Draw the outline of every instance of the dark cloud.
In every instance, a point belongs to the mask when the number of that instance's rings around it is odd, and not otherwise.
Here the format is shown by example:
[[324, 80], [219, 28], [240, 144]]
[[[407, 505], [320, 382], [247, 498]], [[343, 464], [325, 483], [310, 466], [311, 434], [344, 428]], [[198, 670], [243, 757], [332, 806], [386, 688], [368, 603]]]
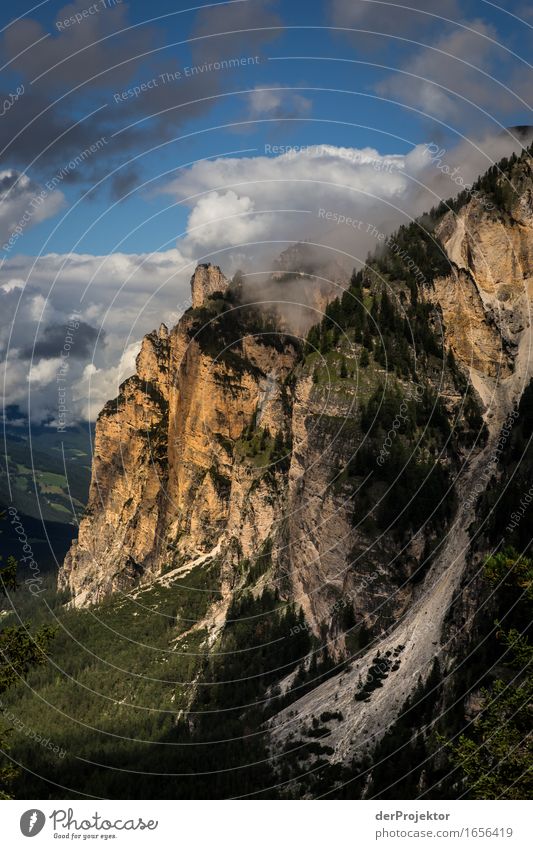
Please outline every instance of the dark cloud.
[[[404, 38], [414, 38], [432, 30], [441, 30], [446, 24], [445, 18], [456, 22], [464, 16], [469, 5], [468, 0], [460, 4], [455, 0], [392, 0], [383, 3], [378, 0], [334, 0], [327, 5], [330, 19], [335, 26], [367, 30], [379, 34], [400, 36]], [[387, 40], [381, 36], [364, 33], [355, 33], [349, 37], [362, 47], [366, 46], [376, 49], [387, 45]], [[397, 42], [392, 45], [397, 47]]]
[[[335, 26], [364, 30], [368, 32], [347, 32], [342, 35], [356, 48], [374, 55], [381, 50], [390, 49], [399, 72], [388, 74], [374, 87], [381, 96], [418, 109], [448, 125], [460, 125], [463, 131], [487, 132], [512, 111], [527, 108], [530, 86], [526, 67], [507, 50], [498, 30], [481, 17], [484, 11], [491, 11], [490, 4], [453, 0], [335, 0], [327, 6], [330, 19]], [[432, 123], [432, 136], [445, 131]]]
[[[160, 324], [162, 317], [169, 325], [175, 322], [190, 300], [191, 267], [176, 248], [163, 253], [137, 254], [114, 253], [108, 256], [84, 254], [48, 254], [37, 258], [19, 254], [7, 259], [0, 268], [0, 366], [5, 382], [3, 389], [5, 404], [17, 404], [25, 416], [30, 411], [33, 422], [56, 418], [58, 401], [57, 380], [58, 369], [64, 364], [67, 368], [66, 381], [72, 422], [95, 418], [107, 399], [117, 394], [119, 383], [135, 371], [135, 359], [141, 337]], [[68, 358], [61, 356], [66, 342], [71, 345]], [[75, 327], [74, 315], [80, 316], [79, 327]]]
[[499, 81], [505, 70], [509, 71], [507, 54], [498, 43], [497, 33], [494, 28], [480, 20], [469, 21], [469, 29], [458, 29], [438, 39], [432, 46], [417, 51], [403, 66], [404, 73], [395, 73], [386, 78], [375, 87], [380, 94], [413, 106], [445, 122], [460, 123], [463, 128], [493, 123], [494, 118], [500, 119], [511, 110], [521, 105], [513, 91], [505, 88]]
[[[37, 197], [40, 191], [40, 186], [13, 168], [0, 173], [0, 242], [4, 250], [11, 250], [26, 228], [30, 228], [36, 224], [55, 214], [63, 207], [64, 197], [60, 191], [49, 192], [46, 197], [37, 201]], [[13, 241], [7, 248], [3, 246], [11, 237]]]
[[[11, 167], [27, 168], [44, 181], [103, 136], [106, 140], [105, 152], [85, 160], [82, 168], [70, 170], [64, 181], [91, 183], [110, 173], [132, 153], [170, 139], [177, 134], [186, 122], [207, 112], [215, 105], [217, 96], [233, 86], [244, 88], [250, 83], [250, 67], [211, 69], [208, 65], [229, 58], [260, 55], [261, 45], [278, 35], [279, 19], [268, 0], [231, 4], [200, 11], [193, 20], [190, 44], [168, 50], [165, 45], [177, 35], [187, 39], [187, 30], [173, 30], [169, 25], [130, 27], [126, 3], [103, 10], [61, 30], [55, 25], [87, 8], [86, 0], [78, 0], [57, 12], [50, 26], [51, 34], [35, 19], [24, 18], [7, 28], [0, 43], [1, 58], [20, 76], [26, 91], [4, 115], [0, 127], [0, 149], [5, 149], [0, 161]], [[123, 176], [114, 181], [112, 192], [120, 191], [132, 181]], [[132, 87], [144, 85], [144, 90], [131, 94]]]
[[191, 51], [194, 61], [199, 63], [219, 60], [221, 58], [242, 55], [252, 56], [257, 51], [261, 51], [264, 44], [278, 37], [281, 33], [282, 22], [276, 10], [277, 2], [273, 0], [254, 0], [254, 2], [235, 3], [202, 10], [198, 13], [195, 26], [190, 37], [197, 40], [191, 42]]
[[[121, 87], [139, 70], [142, 60], [137, 57], [155, 44], [155, 35], [152, 29], [140, 27], [127, 32], [120, 32], [128, 26], [126, 3], [108, 8], [60, 30], [56, 26], [89, 6], [84, 0], [79, 0], [60, 9], [50, 24], [51, 33], [33, 18], [23, 18], [7, 28], [0, 43], [1, 59], [23, 78], [24, 93], [7, 112], [0, 126], [0, 146], [3, 151], [2, 161], [37, 172], [43, 177], [52, 176], [54, 168], [59, 167], [103, 136], [110, 136], [115, 122], [106, 115], [108, 108], [104, 89]], [[81, 172], [71, 172], [66, 179], [72, 182], [88, 176], [86, 166]], [[91, 165], [94, 172], [101, 173], [103, 166]], [[98, 109], [97, 114], [79, 121]]]
[[5, 193], [9, 191], [16, 192], [21, 190], [17, 187], [17, 183], [19, 176], [18, 172], [13, 171], [9, 172], [4, 172], [0, 177], [0, 198]]
[[51, 98], [42, 84], [39, 90], [31, 89], [15, 104], [0, 123], [0, 135], [1, 161], [22, 168], [28, 168], [32, 174], [37, 172], [43, 177], [52, 176], [55, 168], [59, 167], [103, 135], [103, 122], [101, 118], [93, 118], [75, 126], [80, 116], [75, 118], [62, 106], [51, 107]]
[[52, 25], [51, 35], [39, 22], [30, 18], [23, 18], [7, 28], [4, 35], [3, 50], [6, 60], [10, 62], [11, 69], [23, 73], [26, 78], [31, 79], [42, 76], [50, 91], [57, 89], [61, 91], [81, 85], [85, 88], [101, 88], [111, 84], [118, 85], [128, 80], [142, 61], [141, 55], [155, 44], [154, 30], [144, 26], [122, 32], [128, 28], [127, 3], [103, 9], [66, 27], [63, 22], [87, 9], [89, 5], [85, 0], [79, 0], [60, 9]]
[[[64, 348], [67, 336], [72, 337], [72, 341], [68, 340], [69, 344], [69, 358], [82, 359], [87, 357], [93, 352], [95, 343], [98, 337], [98, 329], [78, 319], [61, 324], [51, 324], [44, 328], [35, 344], [27, 346], [21, 351], [20, 356], [25, 359], [30, 358], [56, 358], [60, 356]], [[99, 346], [103, 343], [104, 332], [100, 330]]]
[[[271, 0], [253, 0], [253, 2], [237, 2], [204, 9], [198, 12], [191, 30], [189, 43], [190, 59], [185, 59], [182, 50], [179, 60], [168, 58], [167, 53], [156, 56], [151, 63], [148, 78], [155, 79], [157, 84], [139, 96], [119, 105], [123, 124], [141, 121], [149, 115], [150, 120], [137, 125], [134, 131], [150, 138], [156, 137], [162, 140], [172, 137], [184, 122], [208, 112], [215, 104], [218, 95], [232, 89], [253, 88], [251, 72], [264, 63], [263, 46], [280, 35], [282, 23], [274, 8], [277, 4]], [[228, 60], [244, 59], [243, 65], [227, 67]]]
[[113, 200], [121, 200], [138, 185], [141, 178], [139, 173], [136, 169], [131, 168], [120, 171], [112, 177], [110, 187], [110, 195]]

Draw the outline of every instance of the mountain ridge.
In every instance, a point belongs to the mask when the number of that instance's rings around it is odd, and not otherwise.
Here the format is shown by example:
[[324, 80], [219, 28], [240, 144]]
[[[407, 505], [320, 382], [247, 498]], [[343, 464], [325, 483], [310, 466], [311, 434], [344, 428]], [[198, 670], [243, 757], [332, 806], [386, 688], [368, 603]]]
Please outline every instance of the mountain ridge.
[[[106, 405], [97, 422], [93, 474], [88, 509], [59, 577], [60, 588], [70, 590], [75, 607], [98, 603], [114, 592], [130, 595], [138, 585], [190, 575], [207, 566], [218, 570], [219, 598], [186, 633], [204, 633], [213, 675], [219, 653], [243, 612], [262, 602], [300, 612], [283, 639], [291, 646], [299, 636], [303, 655], [290, 655], [289, 670], [275, 674], [265, 700], [273, 702], [266, 718], [272, 756], [307, 748], [297, 769], [314, 771], [322, 763], [347, 765], [368, 755], [401, 716], [417, 688], [429, 685], [437, 658], [443, 669], [454, 666], [445, 649], [450, 640], [450, 621], [472, 602], [466, 586], [482, 552], [476, 551], [469, 530], [477, 519], [477, 500], [470, 497], [484, 469], [499, 475], [493, 460], [502, 428], [531, 379], [529, 312], [533, 279], [533, 180], [529, 153], [507, 160], [479, 181], [484, 194], [497, 202], [491, 211], [476, 195], [399, 230], [394, 243], [406, 246], [413, 268], [423, 270], [423, 287], [396, 251], [381, 253], [347, 283], [343, 296], [330, 300], [321, 323], [312, 325], [305, 343], [278, 326], [275, 311], [241, 301], [241, 280], [228, 281], [218, 267], [201, 265], [192, 277], [193, 306], [170, 332], [164, 325], [144, 338], [135, 375], [123, 383], [117, 400]], [[327, 746], [310, 747], [292, 727], [312, 727], [321, 715], [334, 711], [344, 716], [328, 730]], [[190, 693], [189, 709], [200, 693]]]

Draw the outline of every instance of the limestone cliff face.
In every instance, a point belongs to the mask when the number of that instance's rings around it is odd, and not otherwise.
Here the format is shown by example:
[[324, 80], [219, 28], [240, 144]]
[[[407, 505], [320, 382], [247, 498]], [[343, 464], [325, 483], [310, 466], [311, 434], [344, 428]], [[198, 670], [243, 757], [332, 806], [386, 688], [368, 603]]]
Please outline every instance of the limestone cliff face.
[[212, 295], [218, 292], [222, 293], [227, 290], [229, 282], [225, 277], [218, 266], [214, 266], [210, 264], [201, 264], [197, 268], [191, 280], [192, 298], [192, 304], [193, 308], [201, 307], [205, 300]]
[[[288, 432], [290, 425], [283, 400], [284, 382], [296, 358], [296, 349], [289, 339], [270, 346], [263, 336], [243, 336], [216, 358], [206, 351], [216, 323], [216, 313], [192, 308], [169, 334], [165, 326], [145, 337], [137, 361], [137, 373], [122, 384], [118, 398], [108, 403], [97, 420], [91, 488], [86, 513], [80, 524], [79, 535], [66, 558], [59, 577], [60, 586], [71, 588], [74, 605], [94, 604], [113, 591], [129, 589], [137, 581], [144, 582], [167, 570], [227, 544], [224, 561], [231, 566], [234, 553], [250, 558], [270, 534], [279, 513], [283, 487], [275, 465], [270, 466], [264, 456], [262, 464], [247, 457], [249, 446], [241, 437], [255, 424], [267, 429], [271, 437]], [[213, 305], [208, 296], [226, 290], [229, 284], [216, 266], [199, 266], [191, 282], [194, 303]]]
[[[375, 542], [354, 523], [350, 488], [339, 476], [356, 451], [360, 435], [349, 427], [358, 403], [355, 391], [335, 385], [316, 386], [308, 370], [293, 371], [301, 352], [297, 342], [277, 332], [246, 333], [246, 321], [237, 318], [235, 338], [217, 342], [220, 303], [215, 296], [187, 313], [170, 333], [165, 326], [145, 338], [137, 361], [137, 373], [122, 384], [119, 397], [106, 405], [97, 422], [93, 474], [88, 509], [60, 574], [60, 583], [71, 590], [75, 606], [97, 603], [113, 591], [123, 591], [203, 556], [215, 556], [222, 562], [223, 592], [228, 599], [239, 582], [242, 561], [252, 561], [268, 540], [274, 551], [269, 581], [284, 587], [305, 612], [311, 629], [318, 635], [326, 622], [331, 653], [337, 657], [346, 648], [340, 624], [345, 597], [358, 615], [373, 624], [376, 599], [382, 600], [381, 614], [403, 610], [411, 594], [400, 587], [418, 564], [417, 540], [398, 558], [394, 572], [386, 566], [394, 556], [394, 542], [384, 537]], [[198, 277], [202, 288], [207, 271], [201, 266], [191, 280], [194, 293]]]
[[441, 243], [453, 267], [452, 275], [435, 280], [435, 298], [442, 311], [448, 342], [462, 361], [473, 369], [478, 388], [492, 384], [491, 379], [509, 379], [516, 370], [516, 355], [525, 331], [529, 329], [529, 306], [533, 293], [533, 205], [531, 183], [533, 173], [529, 159], [525, 158], [508, 209], [503, 211], [481, 198], [470, 200], [456, 215], [450, 212], [445, 215], [436, 229], [436, 236]]
[[287, 485], [286, 549], [284, 553], [296, 602], [303, 607], [307, 620], [315, 634], [321, 634], [327, 639], [329, 653], [335, 657], [343, 656], [346, 646], [342, 621], [345, 610], [353, 610], [353, 620], [371, 627], [375, 623], [378, 610], [383, 625], [389, 616], [397, 615], [405, 609], [412, 590], [401, 587], [420, 563], [423, 548], [416, 538], [399, 554], [397, 542], [389, 536], [375, 533], [360, 524], [365, 512], [354, 506], [354, 484], [345, 478], [345, 472], [360, 446], [362, 434], [349, 426], [358, 410], [355, 390], [341, 391], [336, 385], [316, 386], [310, 376], [303, 373], [295, 388], [292, 416], [292, 453]]
[[60, 586], [70, 586], [76, 595], [75, 603], [81, 605], [100, 600], [108, 593], [128, 587], [142, 576], [146, 564], [156, 559], [159, 545], [158, 531], [164, 511], [163, 493], [166, 476], [165, 449], [161, 442], [166, 438], [166, 423], [168, 419], [168, 369], [169, 341], [167, 329], [163, 324], [158, 333], [152, 333], [144, 339], [137, 361], [137, 373], [122, 384], [118, 398], [107, 403], [99, 416], [95, 434], [92, 475], [88, 505], [80, 525], [78, 538], [67, 555], [59, 577]]

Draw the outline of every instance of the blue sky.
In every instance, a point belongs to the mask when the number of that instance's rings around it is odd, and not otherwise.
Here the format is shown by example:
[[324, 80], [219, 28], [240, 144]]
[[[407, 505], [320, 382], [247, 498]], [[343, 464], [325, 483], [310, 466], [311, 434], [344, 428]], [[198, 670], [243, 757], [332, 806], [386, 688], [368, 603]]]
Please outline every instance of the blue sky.
[[[198, 11], [185, 11], [189, 5], [164, 2], [116, 4], [58, 32], [57, 23], [92, 6], [84, 0], [68, 7], [52, 2], [44, 3], [29, 17], [37, 20], [50, 41], [70, 38], [76, 50], [84, 29], [98, 19], [100, 37], [107, 35], [110, 46], [126, 37], [112, 33], [132, 26], [142, 52], [151, 52], [142, 61], [126, 63], [132, 70], [115, 81], [104, 76], [104, 86], [81, 85], [63, 100], [66, 112], [78, 120], [101, 106], [102, 124], [127, 137], [132, 107], [146, 120], [138, 128], [140, 138], [121, 156], [108, 148], [117, 177], [136, 172], [132, 196], [110, 210], [111, 177], [98, 173], [102, 181], [57, 228], [57, 216], [24, 233], [24, 252], [36, 255], [49, 237], [45, 250], [63, 252], [79, 242], [78, 250], [99, 253], [115, 250], [152, 250], [169, 243], [186, 227], [187, 210], [179, 207], [146, 223], [129, 236], [136, 223], [163, 210], [168, 200], [155, 194], [153, 180], [164, 181], [165, 173], [202, 158], [243, 150], [242, 157], [263, 153], [265, 144], [328, 144], [362, 148], [370, 145], [382, 153], [406, 153], [416, 144], [438, 137], [444, 146], [453, 145], [461, 134], [469, 136], [475, 129], [530, 122], [526, 109], [495, 82], [477, 75], [488, 90], [501, 96], [502, 108], [471, 107], [460, 99], [462, 92], [458, 86], [456, 121], [436, 114], [423, 118], [424, 106], [402, 98], [401, 86], [408, 92], [413, 80], [402, 74], [425, 45], [438, 46], [446, 36], [464, 33], [478, 50], [488, 41], [467, 31], [486, 29], [489, 38], [501, 41], [505, 47], [492, 46], [479, 65], [506, 85], [517, 69], [530, 70], [510, 53], [530, 58], [531, 25], [520, 23], [509, 13], [521, 14], [520, 4], [513, 4], [503, 13], [489, 2], [461, 3], [456, 26], [430, 16], [402, 10], [402, 17], [421, 19], [427, 25], [394, 27], [395, 32], [373, 37], [347, 32], [347, 28], [379, 31], [384, 4], [345, 3], [346, 7], [362, 6], [366, 15], [354, 20], [342, 12], [342, 3], [266, 3], [249, 0], [232, 6], [249, 7], [249, 16], [229, 14], [230, 5], [204, 10], [206, 32], [219, 32], [226, 16], [230, 30], [242, 19], [247, 29], [263, 29], [262, 33], [204, 39], [212, 43], [205, 59], [259, 54], [261, 61], [235, 71], [205, 72], [201, 97], [208, 98], [190, 117], [180, 120], [181, 102], [187, 101], [190, 79], [165, 84], [169, 97], [163, 108], [174, 108], [175, 124], [159, 138], [142, 132], [151, 121], [150, 91], [133, 101], [114, 103], [113, 98], [118, 91], [156, 78], [162, 88], [159, 68], [182, 71], [196, 63], [189, 39], [198, 39]], [[248, 114], [244, 92], [258, 88], [280, 88], [288, 119], [280, 121], [275, 112]], [[64, 160], [28, 167], [28, 175], [38, 183], [64, 166], [70, 151], [66, 151]], [[70, 207], [94, 183], [82, 181], [61, 187]], [[6, 77], [5, 91], [28, 80], [22, 63]], [[47, 92], [51, 98], [68, 92], [67, 81], [50, 80]], [[4, 8], [4, 13], [22, 15], [29, 6], [20, 2]], [[381, 92], [378, 85], [396, 74], [396, 90]], [[467, 49], [455, 51], [461, 60], [471, 60]], [[256, 121], [225, 129], [216, 128], [240, 121]], [[460, 61], [436, 56], [456, 67]], [[210, 28], [209, 13], [218, 14]], [[255, 51], [248, 51], [248, 41], [255, 43]], [[431, 12], [432, 3], [420, 5]], [[104, 212], [101, 224], [93, 223]], [[87, 143], [94, 141], [88, 131]]]
[[[36, 396], [53, 381], [54, 357], [23, 363], [19, 339], [50, 333], [75, 309], [94, 332], [95, 346], [88, 363], [81, 359], [72, 385], [83, 386], [96, 375], [102, 386], [94, 404], [101, 404], [111, 383], [132, 367], [135, 345], [161, 314], [177, 314], [186, 303], [188, 278], [196, 260], [214, 259], [229, 272], [267, 262], [288, 243], [308, 238], [326, 246], [354, 265], [372, 248], [372, 241], [328, 225], [316, 214], [319, 207], [357, 216], [388, 232], [458, 190], [423, 154], [425, 144], [438, 145], [468, 181], [517, 144], [505, 127], [533, 124], [530, 113], [532, 10], [524, 3], [459, 2], [455, 0], [346, 0], [282, 2], [249, 0], [191, 8], [186, 3], [102, 0], [79, 0], [66, 6], [52, 0], [35, 5], [18, 2], [3, 7], [0, 40], [3, 112], [0, 135], [2, 185], [0, 293], [12, 325], [2, 344], [16, 353], [8, 399], [24, 408], [28, 382]], [[46, 414], [46, 400], [36, 402], [37, 415]], [[284, 158], [279, 148], [303, 148]]]

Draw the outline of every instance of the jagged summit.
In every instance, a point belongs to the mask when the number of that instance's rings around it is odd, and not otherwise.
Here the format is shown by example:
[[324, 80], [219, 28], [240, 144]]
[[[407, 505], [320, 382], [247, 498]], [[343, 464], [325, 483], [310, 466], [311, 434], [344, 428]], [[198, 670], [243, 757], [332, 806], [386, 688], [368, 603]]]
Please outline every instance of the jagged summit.
[[217, 292], [225, 292], [229, 286], [229, 281], [222, 272], [219, 266], [208, 263], [204, 263], [198, 265], [191, 279], [192, 304], [193, 308], [197, 308], [201, 306], [209, 296]]

